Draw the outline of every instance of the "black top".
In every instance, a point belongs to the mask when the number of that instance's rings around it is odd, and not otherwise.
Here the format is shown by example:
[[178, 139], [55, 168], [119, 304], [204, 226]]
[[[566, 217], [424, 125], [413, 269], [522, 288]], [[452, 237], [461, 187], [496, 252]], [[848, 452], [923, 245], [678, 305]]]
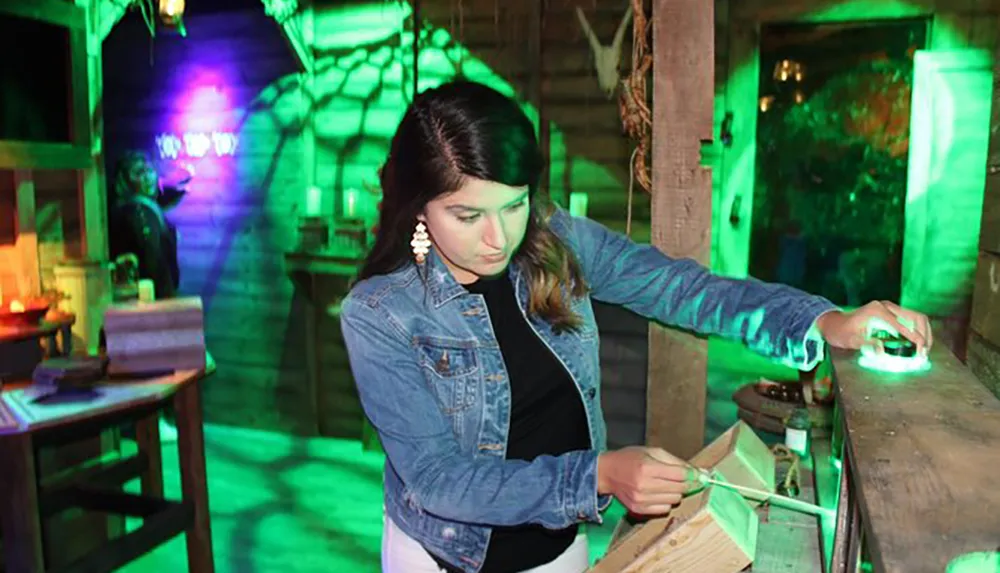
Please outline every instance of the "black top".
[[[517, 304], [513, 287], [508, 274], [496, 278], [482, 279], [465, 287], [469, 292], [483, 295], [508, 374], [512, 401], [506, 459], [530, 461], [541, 455], [558, 455], [573, 451], [591, 449], [589, 429], [581, 396], [565, 368], [529, 325]], [[578, 524], [562, 530], [548, 530], [539, 525], [494, 528], [481, 573], [501, 573], [521, 571], [542, 565], [555, 559], [571, 545], [577, 533]], [[437, 560], [448, 572], [456, 570]]]
[[162, 206], [154, 200], [134, 197], [111, 207], [109, 215], [109, 248], [112, 259], [124, 254], [133, 253], [138, 260], [140, 278], [151, 279], [155, 285], [155, 294], [157, 299], [166, 299], [175, 296], [180, 283], [177, 249], [177, 233], [175, 227], [165, 219]]

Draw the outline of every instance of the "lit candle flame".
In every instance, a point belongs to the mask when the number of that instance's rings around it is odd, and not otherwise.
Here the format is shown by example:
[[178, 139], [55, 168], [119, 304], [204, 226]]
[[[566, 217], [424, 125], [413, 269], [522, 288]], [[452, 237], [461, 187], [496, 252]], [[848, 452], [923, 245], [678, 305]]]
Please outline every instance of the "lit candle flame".
[[11, 312], [16, 313], [21, 313], [25, 311], [25, 307], [19, 300], [14, 300], [10, 302], [9, 308]]

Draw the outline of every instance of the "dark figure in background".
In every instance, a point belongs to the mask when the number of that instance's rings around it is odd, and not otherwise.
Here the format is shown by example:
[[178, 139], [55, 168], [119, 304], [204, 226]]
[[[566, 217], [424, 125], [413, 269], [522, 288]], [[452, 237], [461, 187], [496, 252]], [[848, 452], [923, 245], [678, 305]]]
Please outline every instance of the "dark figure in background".
[[801, 225], [796, 221], [792, 220], [787, 224], [786, 228], [779, 241], [779, 259], [777, 273], [777, 282], [798, 288], [805, 288], [805, 280], [807, 268], [808, 248], [806, 239], [802, 231]]
[[156, 299], [167, 299], [176, 296], [180, 280], [177, 252], [177, 229], [164, 217], [164, 212], [178, 203], [185, 193], [181, 189], [169, 187], [161, 188], [158, 175], [148, 158], [140, 151], [128, 151], [116, 164], [109, 196], [109, 245], [112, 259], [131, 253], [137, 257], [140, 277], [154, 281]]
[[[112, 260], [131, 253], [137, 261], [139, 278], [152, 280], [155, 286], [155, 299], [160, 300], [177, 296], [180, 279], [177, 249], [177, 230], [164, 216], [165, 211], [179, 203], [185, 192], [180, 189], [160, 186], [158, 174], [146, 155], [137, 151], [128, 151], [117, 162], [110, 182], [109, 203], [109, 248]], [[160, 422], [160, 437], [162, 442], [176, 441], [176, 428], [173, 422], [173, 412], [168, 408]]]

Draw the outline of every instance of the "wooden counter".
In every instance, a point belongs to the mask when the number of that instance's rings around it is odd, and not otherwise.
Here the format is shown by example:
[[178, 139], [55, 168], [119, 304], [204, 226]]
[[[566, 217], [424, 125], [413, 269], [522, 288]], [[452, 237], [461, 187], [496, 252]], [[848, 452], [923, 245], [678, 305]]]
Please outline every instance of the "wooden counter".
[[[0, 527], [3, 535], [3, 560], [9, 573], [34, 573], [44, 571], [114, 571], [176, 535], [186, 532], [189, 570], [208, 573], [214, 570], [211, 541], [199, 386], [205, 373], [189, 369], [158, 378], [106, 381], [93, 385], [91, 392], [51, 398], [51, 388], [19, 383], [0, 392]], [[44, 450], [74, 444], [126, 423], [135, 424], [139, 453], [128, 458], [101, 450], [46, 472]], [[158, 428], [159, 410], [172, 402], [177, 418], [182, 500], [163, 500], [162, 465]], [[57, 515], [142, 516], [144, 524], [132, 531], [99, 531], [67, 527], [51, 528]], [[122, 484], [134, 477], [140, 477], [142, 494], [123, 494]]]
[[1000, 542], [1000, 490], [996, 474], [1000, 465], [1000, 401], [948, 350], [939, 345], [931, 352], [932, 369], [921, 373], [891, 374], [869, 371], [859, 366], [856, 353], [834, 351], [833, 359], [838, 399], [845, 430], [842, 485], [832, 572], [857, 571], [859, 561], [867, 556], [875, 572], [910, 573], [942, 573], [951, 560], [969, 552], [996, 551]]
[[285, 253], [286, 272], [307, 302], [305, 322], [306, 356], [310, 403], [315, 410], [308, 414], [313, 417], [319, 436], [362, 439], [364, 417], [354, 383], [340, 329], [339, 304], [348, 292], [362, 262], [360, 251], [345, 255], [334, 251]]

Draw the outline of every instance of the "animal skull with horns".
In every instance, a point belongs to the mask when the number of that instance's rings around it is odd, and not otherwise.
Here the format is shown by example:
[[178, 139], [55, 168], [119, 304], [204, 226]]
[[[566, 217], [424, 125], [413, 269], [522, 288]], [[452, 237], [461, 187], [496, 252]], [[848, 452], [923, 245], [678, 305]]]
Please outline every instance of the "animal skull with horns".
[[590, 43], [594, 58], [594, 63], [597, 73], [599, 85], [606, 94], [608, 99], [612, 99], [619, 82], [619, 68], [622, 46], [626, 31], [633, 15], [633, 11], [630, 5], [617, 30], [610, 46], [603, 45], [597, 37], [590, 25], [582, 9], [576, 5], [576, 13], [581, 26]]

